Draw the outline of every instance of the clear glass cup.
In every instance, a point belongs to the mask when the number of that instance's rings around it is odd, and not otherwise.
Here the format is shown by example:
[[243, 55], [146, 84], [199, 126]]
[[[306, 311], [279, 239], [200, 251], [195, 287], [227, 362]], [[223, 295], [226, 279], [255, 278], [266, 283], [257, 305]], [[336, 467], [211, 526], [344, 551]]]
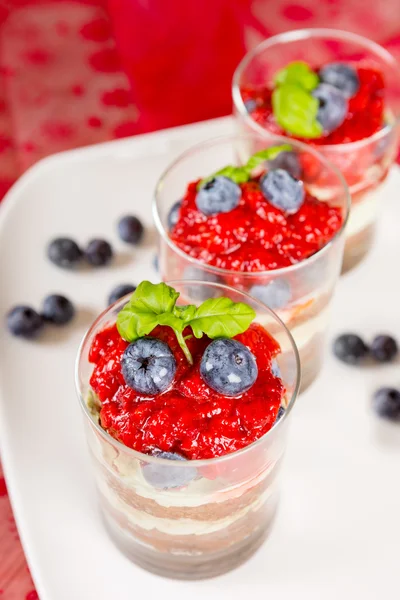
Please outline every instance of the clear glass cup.
[[[298, 142], [278, 137], [267, 139], [254, 135], [228, 136], [201, 143], [181, 155], [162, 175], [156, 188], [153, 206], [153, 217], [159, 233], [159, 268], [163, 280], [182, 279], [198, 279], [214, 282], [221, 282], [260, 298], [265, 298], [265, 289], [268, 285], [268, 294], [280, 297], [270, 300], [270, 308], [277, 313], [292, 333], [300, 354], [302, 369], [302, 392], [312, 383], [321, 369], [323, 358], [324, 338], [329, 318], [330, 303], [342, 264], [344, 241], [344, 229], [347, 219], [350, 201], [347, 186], [340, 172], [313, 148]], [[305, 181], [305, 186], [316, 197], [340, 208], [343, 216], [343, 226], [325, 246], [315, 254], [303, 261], [291, 266], [269, 271], [246, 273], [226, 270], [205, 264], [183, 252], [168, 236], [168, 215], [171, 208], [185, 193], [188, 183], [210, 174], [227, 165], [240, 165], [245, 163], [253, 152], [284, 143], [289, 144], [299, 160], [305, 164], [312, 164], [319, 175], [316, 181]]]
[[400, 68], [394, 57], [383, 48], [374, 42], [356, 34], [332, 29], [304, 29], [276, 35], [264, 41], [245, 56], [234, 73], [232, 90], [235, 114], [239, 133], [255, 132], [261, 135], [268, 135], [268, 130], [254, 120], [246, 109], [241, 93], [241, 88], [245, 86], [262, 86], [271, 82], [275, 73], [292, 61], [302, 60], [316, 68], [327, 62], [348, 61], [364, 61], [369, 66], [379, 69], [384, 76], [386, 87], [385, 94], [386, 114], [384, 127], [372, 136], [354, 142], [331, 145], [317, 145], [318, 151], [339, 168], [344, 176], [350, 189], [352, 201], [352, 208], [346, 234], [343, 271], [349, 270], [361, 261], [372, 246], [379, 205], [384, 196], [384, 182], [396, 157], [399, 134], [400, 94]]
[[[189, 461], [173, 461], [143, 454], [122, 445], [99, 426], [98, 407], [89, 384], [93, 366], [88, 360], [89, 349], [96, 334], [113, 323], [128, 297], [120, 300], [100, 315], [84, 338], [78, 353], [76, 368], [76, 386], [83, 412], [85, 429], [93, 464], [102, 515], [107, 529], [115, 544], [133, 561], [148, 570], [164, 576], [185, 579], [196, 579], [214, 576], [232, 569], [250, 557], [269, 534], [277, 510], [279, 488], [278, 477], [285, 448], [289, 416], [297, 396], [300, 382], [299, 356], [291, 334], [277, 316], [261, 302], [227, 286], [198, 281], [177, 281], [169, 283], [181, 294], [177, 304], [195, 303], [197, 298], [225, 296], [236, 302], [244, 302], [252, 306], [256, 312], [255, 322], [261, 323], [281, 345], [276, 359], [286, 391], [283, 404], [284, 414], [263, 437], [240, 451], [213, 459]], [[163, 487], [164, 480], [172, 478], [180, 483], [179, 487]]]

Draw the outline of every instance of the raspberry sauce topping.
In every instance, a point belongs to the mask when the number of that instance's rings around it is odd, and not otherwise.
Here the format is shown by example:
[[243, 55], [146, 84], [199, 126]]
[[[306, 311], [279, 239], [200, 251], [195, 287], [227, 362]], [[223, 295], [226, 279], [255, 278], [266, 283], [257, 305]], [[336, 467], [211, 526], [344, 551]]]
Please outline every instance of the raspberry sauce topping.
[[194, 258], [214, 266], [232, 271], [253, 272], [271, 270], [289, 266], [307, 258], [322, 248], [335, 234], [341, 228], [343, 220], [341, 210], [317, 199], [306, 191], [297, 212], [289, 213], [268, 201], [262, 190], [262, 178], [252, 178], [247, 182], [240, 184], [241, 193], [238, 205], [228, 212], [222, 212], [209, 216], [199, 210], [196, 201], [198, 194], [198, 181], [190, 183], [179, 210], [179, 217], [170, 232], [170, 237], [180, 249]]
[[[353, 95], [346, 94], [347, 100], [347, 108], [345, 112], [344, 119], [333, 131], [323, 133], [318, 137], [313, 137], [312, 141], [308, 137], [303, 137], [281, 127], [274, 116], [272, 97], [275, 87], [267, 86], [251, 87], [247, 86], [241, 87], [241, 95], [250, 115], [258, 124], [274, 133], [282, 135], [288, 134], [293, 138], [319, 145], [324, 144], [336, 144], [353, 142], [369, 137], [381, 129], [384, 124], [384, 98], [385, 86], [382, 74], [377, 70], [361, 64], [348, 64], [346, 68], [352, 68], [356, 74], [358, 80], [358, 84]], [[315, 69], [315, 73], [324, 73], [324, 69], [331, 65], [326, 65], [320, 69]], [[329, 84], [336, 81], [327, 77]], [[336, 66], [342, 63], [335, 63]]]
[[189, 459], [208, 459], [236, 451], [252, 443], [266, 433], [275, 422], [284, 394], [284, 387], [272, 361], [279, 351], [279, 346], [263, 327], [252, 323], [247, 330], [231, 339], [244, 345], [252, 354], [256, 362], [258, 372], [256, 380], [246, 392], [234, 397], [219, 393], [206, 384], [200, 373], [201, 362], [205, 351], [213, 342], [205, 335], [199, 339], [190, 336], [191, 330], [187, 327], [183, 333], [193, 359], [193, 364], [189, 363], [171, 327], [158, 326], [146, 337], [140, 339], [156, 339], [167, 345], [177, 363], [172, 385], [166, 391], [153, 395], [141, 394], [127, 385], [122, 372], [121, 360], [130, 343], [122, 338], [115, 325], [105, 329], [97, 334], [90, 349], [89, 360], [95, 365], [90, 384], [100, 402], [100, 425], [113, 437], [125, 445], [143, 453], [172, 452]]

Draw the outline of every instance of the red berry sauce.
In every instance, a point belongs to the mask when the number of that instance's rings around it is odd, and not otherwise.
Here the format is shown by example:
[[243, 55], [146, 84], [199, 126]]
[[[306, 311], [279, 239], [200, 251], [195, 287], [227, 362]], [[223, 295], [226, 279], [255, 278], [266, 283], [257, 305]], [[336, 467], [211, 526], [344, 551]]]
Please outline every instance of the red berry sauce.
[[257, 106], [251, 113], [251, 117], [261, 126], [281, 135], [288, 134], [293, 138], [317, 145], [348, 143], [369, 137], [381, 129], [384, 124], [384, 97], [385, 87], [382, 74], [376, 69], [353, 65], [357, 72], [360, 84], [357, 93], [349, 99], [348, 112], [344, 122], [335, 130], [328, 134], [312, 140], [296, 137], [285, 131], [276, 123], [273, 113], [271, 100], [273, 88], [265, 86], [261, 87], [242, 87], [241, 92], [244, 102], [251, 99], [255, 101]]
[[194, 258], [214, 266], [232, 271], [253, 272], [271, 270], [288, 266], [301, 261], [312, 255], [324, 246], [341, 227], [343, 220], [341, 210], [317, 199], [306, 192], [305, 201], [296, 214], [288, 215], [271, 205], [262, 194], [257, 180], [241, 184], [242, 195], [238, 206], [232, 211], [207, 217], [198, 210], [195, 203], [198, 182], [194, 182], [189, 185], [181, 206], [179, 220], [169, 235], [177, 246]]
[[[206, 335], [201, 339], [192, 338], [186, 341], [194, 359], [193, 367], [189, 364], [176, 340], [174, 332], [168, 327], [158, 326], [151, 335], [165, 341], [173, 352], [177, 362], [177, 370], [172, 387], [164, 393], [154, 396], [146, 396], [138, 393], [126, 385], [122, 374], [120, 361], [127, 344], [120, 336], [115, 325], [96, 334], [88, 358], [95, 366], [89, 383], [101, 402], [100, 419], [101, 426], [113, 437], [125, 445], [138, 451], [151, 454], [155, 449], [179, 453], [189, 459], [208, 459], [236, 451], [252, 443], [266, 433], [273, 425], [284, 394], [283, 382], [271, 373], [271, 361], [279, 351], [279, 346], [263, 327], [253, 323], [246, 332], [235, 337], [251, 350], [257, 361], [258, 375], [256, 382], [248, 391], [237, 397], [226, 397], [209, 388], [201, 378], [199, 371], [201, 358], [210, 340]], [[184, 334], [191, 334], [189, 329]]]

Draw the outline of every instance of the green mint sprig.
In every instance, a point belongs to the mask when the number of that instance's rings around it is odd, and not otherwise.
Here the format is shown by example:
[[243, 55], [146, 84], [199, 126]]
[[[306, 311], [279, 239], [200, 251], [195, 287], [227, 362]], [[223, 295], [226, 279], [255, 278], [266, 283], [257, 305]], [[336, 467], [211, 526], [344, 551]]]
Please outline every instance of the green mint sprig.
[[319, 82], [319, 76], [310, 68], [308, 64], [302, 61], [295, 61], [290, 63], [284, 68], [277, 72], [274, 78], [274, 83], [276, 87], [286, 84], [292, 84], [297, 85], [303, 89], [310, 92], [318, 86]]
[[286, 131], [293, 135], [310, 139], [319, 137], [323, 134], [323, 129], [321, 125], [317, 120], [317, 114], [319, 106], [318, 100], [312, 96], [311, 91], [317, 87], [320, 81], [318, 75], [305, 63], [301, 61], [297, 61], [291, 63], [277, 73], [274, 78], [275, 88], [272, 94], [272, 105], [274, 117], [279, 125]]
[[231, 166], [227, 166], [200, 181], [197, 187], [199, 189], [217, 176], [225, 176], [238, 184], [247, 182], [250, 179], [252, 171], [258, 166], [264, 162], [269, 160], [273, 160], [280, 153], [284, 151], [289, 151], [293, 148], [288, 144], [284, 144], [277, 146], [272, 146], [256, 153], [250, 157], [246, 164], [240, 167]]
[[119, 313], [117, 317], [117, 327], [121, 337], [127, 341], [132, 342], [148, 334], [158, 325], [170, 326], [175, 333], [177, 340], [189, 363], [193, 364], [192, 357], [183, 334], [185, 328], [190, 327], [195, 337], [200, 338], [205, 334], [212, 339], [223, 336], [231, 338], [246, 331], [255, 316], [255, 311], [245, 303], [235, 303], [227, 297], [210, 298], [197, 307], [195, 305], [175, 306], [180, 293], [164, 283], [154, 284], [144, 280], [132, 295], [130, 300]]

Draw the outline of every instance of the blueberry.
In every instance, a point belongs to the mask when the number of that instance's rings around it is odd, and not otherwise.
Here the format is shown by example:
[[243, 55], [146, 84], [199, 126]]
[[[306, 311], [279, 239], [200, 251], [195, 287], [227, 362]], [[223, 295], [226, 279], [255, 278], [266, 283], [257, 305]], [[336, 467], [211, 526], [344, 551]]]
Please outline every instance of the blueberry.
[[83, 254], [76, 242], [69, 238], [56, 238], [49, 243], [47, 250], [47, 255], [51, 262], [62, 268], [74, 268], [81, 260]]
[[257, 107], [257, 104], [255, 100], [253, 99], [249, 99], [245, 101], [244, 100], [244, 105], [248, 113], [252, 113]]
[[319, 75], [322, 82], [333, 86], [341, 91], [347, 99], [353, 96], [357, 93], [360, 84], [357, 72], [352, 66], [344, 63], [328, 63], [319, 71]]
[[254, 285], [250, 290], [250, 294], [273, 310], [285, 307], [289, 302], [291, 298], [291, 289], [287, 279], [273, 279], [271, 282], [265, 285]]
[[113, 253], [111, 245], [107, 241], [99, 239], [92, 239], [89, 243], [85, 251], [85, 257], [88, 263], [94, 266], [103, 266], [107, 264], [111, 261], [113, 257]]
[[305, 194], [302, 181], [296, 179], [287, 171], [283, 169], [274, 169], [267, 172], [260, 180], [260, 184], [261, 190], [265, 198], [275, 207], [289, 214], [297, 213], [303, 202]]
[[351, 364], [357, 364], [361, 363], [368, 353], [368, 348], [360, 337], [354, 334], [342, 334], [334, 340], [333, 351], [337, 358], [346, 363]]
[[378, 389], [374, 394], [373, 399], [373, 405], [374, 409], [379, 416], [391, 420], [400, 421], [400, 391], [394, 388], [386, 387]]
[[131, 284], [121, 284], [117, 286], [111, 291], [111, 292], [108, 298], [108, 305], [115, 304], [113, 303], [130, 293], [132, 293], [136, 290], [136, 286]]
[[222, 176], [217, 176], [206, 183], [198, 192], [196, 198], [196, 204], [199, 211], [208, 216], [223, 213], [230, 212], [238, 206], [241, 196], [241, 188], [229, 178]]
[[180, 200], [173, 204], [168, 214], [167, 219], [167, 225], [169, 230], [172, 230], [176, 225], [178, 223], [181, 205], [182, 205], [182, 201]]
[[[197, 475], [197, 470], [193, 467], [176, 467], [169, 465], [164, 465], [152, 463], [148, 463], [142, 468], [144, 477], [148, 483], [158, 489], [168, 489], [172, 488], [183, 487], [190, 483]], [[184, 457], [177, 453], [171, 452], [158, 452], [153, 454], [158, 457], [156, 458], [180, 461], [187, 461]]]
[[123, 376], [127, 385], [133, 389], [143, 394], [156, 395], [166, 390], [172, 382], [176, 371], [176, 361], [172, 352], [167, 344], [156, 338], [147, 337], [145, 338], [140, 338], [127, 347], [121, 359], [122, 369]]
[[322, 83], [312, 91], [312, 95], [319, 101], [319, 106], [317, 114], [317, 119], [324, 131], [324, 133], [330, 133], [340, 126], [344, 121], [346, 117], [348, 109], [348, 103], [346, 98], [341, 91], [329, 84]]
[[143, 225], [139, 219], [135, 216], [128, 215], [121, 218], [118, 223], [118, 232], [121, 239], [125, 242], [132, 244], [139, 244], [143, 237], [144, 233], [144, 229]]
[[8, 328], [11, 333], [16, 336], [28, 339], [34, 338], [40, 331], [44, 324], [43, 319], [35, 310], [28, 306], [16, 306], [8, 313], [6, 319]]
[[219, 338], [214, 340], [207, 346], [200, 363], [200, 375], [207, 385], [214, 390], [226, 396], [236, 396], [248, 391], [257, 379], [258, 371], [256, 361], [253, 355], [247, 347], [237, 340], [224, 338]]
[[284, 408], [281, 406], [280, 405], [275, 421], [276, 424], [281, 418], [284, 414], [285, 412], [285, 408]]
[[69, 299], [61, 295], [54, 294], [45, 298], [43, 305], [42, 314], [44, 320], [58, 325], [62, 325], [71, 321], [75, 314], [75, 308]]
[[273, 359], [271, 362], [271, 371], [275, 378], [281, 378], [281, 371], [276, 359]]
[[268, 161], [268, 166], [270, 170], [275, 169], [282, 169], [288, 172], [292, 177], [299, 180], [302, 174], [302, 168], [298, 156], [295, 152], [291, 151], [282, 151], [272, 160]]
[[153, 257], [152, 263], [154, 268], [158, 273], [159, 271], [159, 258], [157, 254], [156, 253]]
[[[198, 280], [211, 283], [218, 283], [220, 281], [218, 276], [204, 269], [193, 266], [189, 266], [184, 269], [182, 277], [183, 280]], [[185, 287], [185, 293], [187, 294], [191, 301], [203, 301], [209, 298], [215, 298], [218, 294], [219, 290], [213, 287], [199, 286], [187, 284]]]
[[373, 358], [379, 362], [389, 362], [393, 360], [396, 356], [398, 352], [398, 346], [396, 340], [392, 337], [388, 335], [379, 335], [374, 338], [371, 344], [370, 349], [371, 354]]

